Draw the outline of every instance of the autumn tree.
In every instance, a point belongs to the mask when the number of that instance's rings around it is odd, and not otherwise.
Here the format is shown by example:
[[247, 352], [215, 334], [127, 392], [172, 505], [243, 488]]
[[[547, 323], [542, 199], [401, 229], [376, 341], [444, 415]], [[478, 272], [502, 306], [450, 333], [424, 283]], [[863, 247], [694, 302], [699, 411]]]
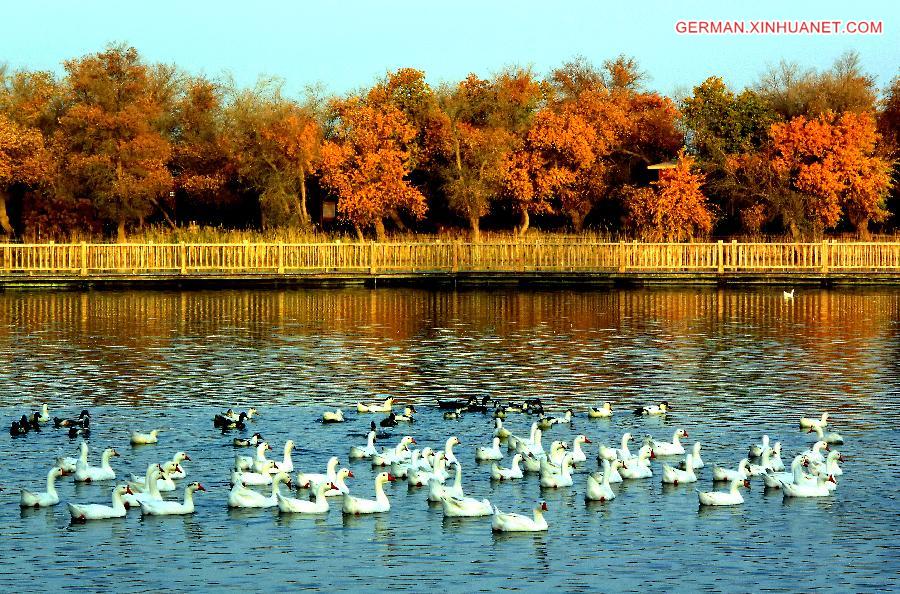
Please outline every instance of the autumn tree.
[[267, 227], [296, 223], [304, 227], [311, 225], [307, 205], [308, 180], [318, 167], [323, 132], [313, 100], [303, 103], [284, 97], [281, 82], [276, 80], [260, 80], [252, 90], [233, 89], [225, 114], [229, 155], [233, 159], [241, 185], [258, 193], [263, 225]]
[[694, 171], [695, 160], [682, 149], [674, 168], [661, 170], [659, 180], [651, 183], [650, 187], [628, 187], [625, 192], [628, 217], [627, 222], [639, 234], [653, 241], [681, 241], [707, 234], [713, 229], [713, 214], [702, 191], [704, 178], [701, 173]]
[[228, 146], [225, 138], [224, 95], [221, 86], [203, 77], [186, 79], [183, 91], [174, 102], [174, 124], [172, 134], [172, 154], [170, 164], [176, 190], [190, 202], [203, 205], [208, 208], [215, 206], [226, 184], [235, 174], [233, 160], [229, 158]]
[[172, 188], [172, 177], [167, 167], [170, 155], [170, 145], [159, 129], [164, 113], [152, 78], [153, 72], [142, 60], [134, 48], [119, 45], [108, 47], [105, 51], [65, 62], [67, 111], [60, 119], [57, 141], [61, 149], [66, 183], [73, 194], [87, 196], [103, 219], [117, 224], [119, 241], [125, 241], [126, 224], [141, 221], [160, 207], [160, 200]]
[[874, 110], [877, 94], [874, 78], [863, 71], [858, 52], [847, 52], [838, 58], [830, 69], [821, 72], [803, 69], [796, 64], [783, 61], [777, 66], [770, 67], [762, 76], [754, 89], [766, 102], [769, 107], [783, 119], [787, 120], [797, 116], [817, 116], [828, 111], [838, 113], [846, 111], [869, 112]]
[[364, 230], [374, 227], [379, 241], [385, 238], [384, 219], [395, 209], [405, 209], [417, 217], [424, 216], [426, 208], [424, 196], [407, 180], [413, 163], [410, 146], [417, 133], [400, 110], [389, 104], [372, 105], [355, 96], [347, 99], [335, 101], [331, 107], [329, 136], [321, 148], [320, 175], [323, 186], [338, 198], [337, 208], [340, 215], [352, 223], [361, 240]]
[[0, 227], [6, 235], [13, 235], [15, 230], [10, 220], [7, 209], [7, 200], [11, 189], [15, 186], [34, 186], [47, 180], [51, 174], [49, 155], [44, 145], [43, 137], [38, 129], [17, 124], [0, 113]]
[[817, 232], [835, 227], [844, 214], [864, 239], [868, 238], [868, 225], [870, 221], [882, 221], [887, 215], [884, 205], [890, 185], [890, 162], [875, 154], [878, 135], [873, 114], [848, 112], [838, 114], [827, 112], [816, 118], [797, 117], [787, 122], [772, 124], [773, 169], [786, 177], [791, 188], [804, 196], [804, 211]]
[[508, 69], [487, 80], [471, 75], [454, 87], [443, 89], [440, 99], [443, 120], [434, 126], [440, 136], [431, 142], [441, 156], [440, 167], [444, 182], [444, 189], [451, 207], [468, 221], [473, 240], [480, 238], [480, 219], [489, 212], [492, 202], [498, 199], [504, 191], [510, 156], [517, 147], [535, 112], [539, 109], [543, 96], [542, 86], [528, 69]]

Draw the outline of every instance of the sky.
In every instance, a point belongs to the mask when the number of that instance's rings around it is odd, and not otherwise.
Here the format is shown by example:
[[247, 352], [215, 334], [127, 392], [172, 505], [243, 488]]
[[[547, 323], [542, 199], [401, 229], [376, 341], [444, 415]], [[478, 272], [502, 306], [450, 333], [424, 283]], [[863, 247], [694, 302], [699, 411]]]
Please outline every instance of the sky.
[[[0, 60], [12, 67], [60, 71], [62, 60], [102, 50], [109, 42], [124, 42], [136, 47], [149, 62], [174, 63], [188, 72], [216, 77], [228, 73], [242, 86], [251, 85], [261, 75], [284, 78], [287, 92], [298, 95], [306, 85], [320, 83], [330, 92], [343, 93], [369, 84], [398, 66], [424, 69], [430, 83], [462, 80], [470, 71], [484, 77], [509, 65], [532, 66], [540, 75], [580, 54], [596, 64], [620, 54], [634, 56], [649, 77], [648, 87], [670, 95], [683, 93], [715, 73], [737, 88], [753, 83], [768, 66], [787, 58], [805, 67], [826, 68], [847, 49], [859, 51], [865, 69], [876, 76], [880, 88], [900, 72], [900, 0], [646, 0], [619, 2], [608, 0], [478, 0], [323, 0], [267, 1], [195, 0], [139, 2], [100, 0], [64, 1], [32, 0], [6, 4], [0, 14]], [[762, 19], [883, 21], [882, 35], [717, 35], [678, 35], [674, 25], [681, 20], [757, 20]]]

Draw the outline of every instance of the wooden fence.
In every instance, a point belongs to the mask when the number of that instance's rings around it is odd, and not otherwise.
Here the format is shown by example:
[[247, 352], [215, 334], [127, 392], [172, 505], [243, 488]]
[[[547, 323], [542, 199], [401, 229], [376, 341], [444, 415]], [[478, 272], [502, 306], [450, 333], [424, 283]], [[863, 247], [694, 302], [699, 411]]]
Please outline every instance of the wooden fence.
[[703, 243], [573, 242], [561, 244], [509, 240], [478, 243], [453, 242], [411, 243], [325, 243], [303, 244], [279, 243], [200, 244], [0, 244], [0, 272], [1, 276], [188, 275], [289, 275], [340, 273], [391, 274], [487, 272], [708, 273], [718, 274], [771, 272], [817, 274], [845, 271], [900, 272], [900, 242], [847, 242], [765, 243], [717, 242]]

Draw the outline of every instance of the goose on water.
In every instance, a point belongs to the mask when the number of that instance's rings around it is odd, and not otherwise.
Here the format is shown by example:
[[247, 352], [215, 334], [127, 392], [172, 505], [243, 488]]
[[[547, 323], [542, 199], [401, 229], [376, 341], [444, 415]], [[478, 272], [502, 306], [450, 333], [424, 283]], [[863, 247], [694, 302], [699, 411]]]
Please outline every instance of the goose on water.
[[114, 480], [116, 475], [110, 464], [110, 458], [114, 456], [119, 456], [119, 454], [114, 448], [107, 448], [103, 453], [101, 457], [101, 467], [95, 467], [84, 464], [79, 459], [74, 476], [75, 481], [80, 482], [90, 482]]
[[546, 502], [542, 501], [533, 509], [533, 517], [530, 518], [521, 514], [511, 513], [503, 513], [498, 508], [494, 507], [492, 519], [492, 530], [496, 532], [536, 532], [548, 530], [548, 525], [543, 515], [547, 508]]
[[683, 483], [690, 483], [697, 482], [698, 479], [694, 471], [693, 460], [693, 454], [686, 454], [686, 467], [684, 470], [665, 464], [662, 466], [662, 482], [677, 485]]
[[602, 460], [603, 468], [600, 482], [593, 474], [589, 474], [587, 478], [587, 486], [585, 498], [588, 501], [599, 501], [603, 502], [615, 499], [616, 495], [610, 487], [611, 466], [609, 460]]
[[821, 497], [830, 495], [832, 490], [828, 488], [828, 483], [837, 483], [832, 475], [828, 475], [827, 478], [820, 475], [816, 477], [815, 483], [782, 483], [782, 490], [785, 498], [792, 497], [798, 498], [805, 497]]
[[619, 471], [625, 464], [622, 460], [616, 460], [612, 462], [606, 460], [602, 460], [603, 464], [602, 465], [603, 470], [592, 473], [590, 475], [596, 483], [601, 483], [605, 480], [612, 484], [618, 483], [622, 483], [623, 479]]
[[375, 446], [376, 436], [376, 431], [368, 431], [367, 440], [367, 444], [364, 446], [351, 446], [349, 454], [349, 459], [371, 459], [377, 454], [377, 450]]
[[332, 483], [336, 478], [337, 467], [340, 463], [339, 457], [333, 456], [327, 461], [325, 474], [319, 473], [310, 473], [298, 472], [297, 477], [297, 488], [311, 488], [313, 484], [324, 483]]
[[823, 441], [831, 445], [840, 445], [844, 444], [844, 439], [838, 432], [831, 432], [825, 433], [821, 426], [812, 426], [806, 433], [815, 433], [817, 437], [816, 441]]
[[501, 468], [498, 464], [494, 463], [491, 469], [491, 476], [492, 480], [507, 480], [520, 479], [524, 477], [520, 464], [523, 455], [517, 453], [513, 457], [509, 468]]
[[683, 446], [680, 442], [680, 438], [688, 437], [688, 432], [683, 429], [677, 429], [673, 435], [672, 442], [664, 442], [652, 441], [652, 450], [656, 457], [664, 456], [681, 455], [685, 454], [685, 450]]
[[186, 515], [194, 513], [195, 509], [193, 498], [193, 494], [198, 491], [207, 491], [200, 482], [193, 482], [185, 487], [183, 502], [173, 501], [159, 501], [153, 500], [141, 501], [141, 509], [143, 515], [163, 516], [174, 515]]
[[800, 428], [807, 429], [815, 427], [823, 428], [827, 426], [828, 423], [829, 413], [826, 412], [822, 413], [820, 418], [813, 418], [801, 417], [799, 424]]
[[125, 517], [127, 510], [121, 497], [126, 494], [133, 494], [128, 485], [119, 485], [113, 488], [111, 498], [111, 506], [96, 504], [83, 504], [67, 503], [68, 510], [73, 522], [85, 522], [91, 520], [99, 520]]
[[476, 461], [493, 461], [502, 460], [503, 456], [500, 446], [500, 437], [494, 437], [493, 439], [492, 446], [488, 447], [482, 446], [477, 447], [476, 450], [475, 457]]
[[391, 506], [388, 498], [384, 492], [383, 487], [385, 483], [395, 481], [394, 477], [390, 474], [386, 472], [381, 472], [375, 478], [374, 484], [375, 499], [366, 499], [354, 496], [348, 493], [343, 495], [342, 506], [342, 513], [352, 515], [380, 513], [388, 512]]
[[479, 500], [471, 497], [461, 497], [447, 496], [441, 500], [444, 515], [450, 517], [478, 517], [493, 515], [493, 509], [491, 503], [488, 499]]
[[357, 412], [362, 413], [390, 413], [392, 409], [394, 399], [393, 397], [389, 397], [380, 404], [366, 404], [358, 403], [356, 404]]
[[[692, 447], [691, 455], [693, 456], [693, 468], [696, 470], [704, 467], [704, 463], [700, 455], [701, 446], [701, 442], [695, 442]], [[685, 471], [687, 462], [686, 459], [679, 462], [678, 467], [679, 468]]]
[[427, 484], [428, 488], [428, 494], [427, 499], [431, 502], [439, 502], [445, 497], [452, 496], [460, 498], [465, 497], [462, 485], [462, 473], [461, 466], [457, 461], [456, 466], [454, 483], [451, 485], [447, 485], [437, 477], [430, 479]]
[[258, 445], [265, 440], [261, 434], [257, 432], [253, 434], [250, 438], [234, 438], [232, 442], [234, 447], [254, 447]]
[[588, 414], [588, 418], [610, 418], [612, 414], [611, 402], [605, 402], [601, 407], [589, 407]]
[[320, 514], [329, 512], [329, 506], [327, 498], [325, 495], [326, 491], [337, 487], [329, 483], [319, 483], [313, 491], [314, 500], [293, 498], [284, 495], [279, 492], [276, 492], [277, 505], [281, 513]]
[[55, 487], [55, 481], [64, 474], [62, 469], [58, 467], [54, 467], [48, 472], [46, 484], [46, 491], [42, 492], [33, 492], [23, 488], [20, 494], [20, 507], [32, 507], [36, 508], [53, 506], [59, 504], [59, 496]]
[[278, 495], [281, 483], [285, 483], [290, 488], [292, 483], [290, 476], [286, 473], [281, 472], [275, 475], [272, 480], [272, 490], [271, 495], [267, 496], [247, 488], [243, 483], [238, 483], [233, 486], [228, 498], [228, 506], [232, 508], [268, 508], [278, 506], [277, 494]]
[[146, 433], [135, 431], [132, 432], [130, 438], [130, 443], [133, 445], [146, 445], [158, 443], [158, 435], [162, 430], [158, 429], [154, 429]]
[[763, 435], [762, 438], [761, 443], [757, 444], [751, 445], [748, 452], [748, 458], [757, 458], [761, 456], [763, 451], [769, 447], [770, 440], [768, 435]]
[[723, 492], [719, 491], [703, 492], [697, 490], [700, 506], [722, 506], [739, 505], [744, 503], [743, 497], [739, 491], [740, 486], [750, 489], [750, 483], [749, 479], [735, 479], [731, 481], [729, 490]]
[[713, 481], [725, 481], [744, 480], [750, 476], [750, 470], [749, 472], [750, 463], [749, 459], [745, 458], [739, 464], [737, 470], [733, 470], [721, 467], [717, 465], [713, 465], [712, 472]]
[[667, 401], [663, 401], [656, 405], [651, 405], [639, 407], [634, 410], [634, 415], [645, 416], [655, 416], [664, 415], [672, 409]]
[[632, 458], [625, 462], [619, 471], [623, 479], [640, 479], [649, 478], [653, 476], [652, 470], [650, 466], [650, 456], [647, 452], [642, 452], [637, 459]]

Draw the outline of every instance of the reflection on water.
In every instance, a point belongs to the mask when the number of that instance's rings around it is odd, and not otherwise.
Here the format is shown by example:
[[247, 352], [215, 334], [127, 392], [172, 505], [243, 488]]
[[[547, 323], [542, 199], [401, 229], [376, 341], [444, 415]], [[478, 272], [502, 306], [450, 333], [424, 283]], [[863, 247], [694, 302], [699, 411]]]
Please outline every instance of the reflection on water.
[[[897, 493], [899, 464], [892, 452], [900, 406], [900, 291], [801, 291], [790, 302], [779, 291], [650, 290], [597, 292], [561, 291], [444, 292], [354, 289], [295, 291], [0, 293], [0, 411], [5, 422], [46, 400], [60, 416], [89, 406], [97, 418], [91, 441], [93, 461], [107, 444], [120, 449], [115, 469], [142, 474], [148, 464], [183, 448], [192, 454], [188, 474], [210, 490], [197, 495], [197, 515], [186, 518], [139, 518], [70, 526], [64, 504], [49, 510], [18, 510], [18, 488], [39, 488], [54, 455], [74, 453], [77, 442], [52, 429], [20, 439], [0, 438], [0, 523], [8, 534], [1, 586], [36, 580], [46, 589], [76, 582], [86, 590], [207, 589], [368, 589], [405, 591], [526, 589], [544, 591], [747, 589], [747, 581], [782, 590], [899, 588], [893, 544], [900, 538]], [[229, 405], [258, 405], [263, 413], [253, 426], [280, 446], [287, 437], [297, 441], [296, 465], [319, 472], [328, 458], [362, 442], [370, 418], [352, 413], [355, 400], [375, 400], [379, 393], [422, 404], [419, 423], [394, 432], [410, 431], [422, 445], [441, 446], [447, 434], [459, 434], [467, 495], [488, 498], [503, 510], [528, 513], [539, 498], [547, 499], [548, 534], [491, 535], [488, 519], [449, 519], [425, 499], [427, 491], [398, 483], [386, 487], [394, 509], [378, 517], [342, 517], [335, 498], [330, 513], [313, 517], [279, 516], [270, 510], [227, 510], [228, 468], [234, 449], [210, 424], [213, 413]], [[435, 398], [472, 394], [506, 398], [541, 397], [559, 409], [612, 400], [617, 413], [610, 421], [577, 417], [573, 427], [553, 427], [547, 441], [586, 432], [594, 442], [574, 489], [540, 490], [535, 475], [514, 483], [490, 483], [488, 465], [471, 463], [475, 447], [489, 443], [492, 423], [478, 415], [448, 423], [429, 405]], [[694, 487], [709, 489], [709, 469], [716, 461], [733, 467], [763, 432], [783, 441], [788, 456], [808, 446], [808, 436], [796, 430], [797, 417], [832, 410], [836, 429], [845, 435], [847, 464], [836, 495], [824, 500], [786, 500], [755, 482], [742, 507], [698, 509]], [[659, 476], [614, 487], [619, 496], [610, 503], [584, 503], [584, 471], [595, 470], [596, 443], [612, 444], [626, 430], [668, 439], [679, 426], [703, 443], [706, 466], [697, 485], [661, 486]], [[64, 478], [59, 485], [62, 500], [108, 502], [108, 485], [76, 485]], [[658, 399], [669, 399], [676, 409], [670, 418], [634, 418], [628, 409]], [[168, 427], [157, 446], [127, 446], [130, 429]], [[353, 463], [353, 492], [370, 498], [374, 473], [363, 463]], [[349, 423], [324, 427], [315, 420], [324, 406], [345, 406]], [[512, 415], [507, 424], [517, 433], [526, 433], [530, 418]]]

